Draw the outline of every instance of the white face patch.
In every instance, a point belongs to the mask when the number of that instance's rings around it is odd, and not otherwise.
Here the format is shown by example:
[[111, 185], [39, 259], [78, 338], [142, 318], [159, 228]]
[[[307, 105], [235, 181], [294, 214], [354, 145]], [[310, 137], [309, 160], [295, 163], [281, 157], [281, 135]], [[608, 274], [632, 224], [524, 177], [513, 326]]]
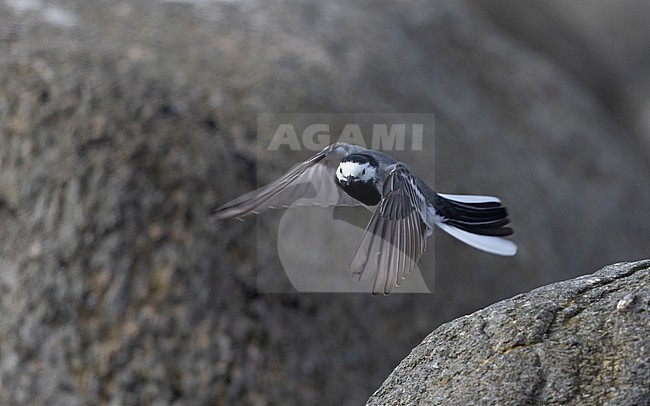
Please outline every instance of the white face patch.
[[350, 175], [353, 179], [357, 179], [362, 181], [367, 182], [375, 178], [376, 173], [376, 169], [368, 163], [362, 163], [364, 164], [350, 161], [345, 162], [341, 162], [336, 172], [337, 179], [340, 181], [347, 179]]

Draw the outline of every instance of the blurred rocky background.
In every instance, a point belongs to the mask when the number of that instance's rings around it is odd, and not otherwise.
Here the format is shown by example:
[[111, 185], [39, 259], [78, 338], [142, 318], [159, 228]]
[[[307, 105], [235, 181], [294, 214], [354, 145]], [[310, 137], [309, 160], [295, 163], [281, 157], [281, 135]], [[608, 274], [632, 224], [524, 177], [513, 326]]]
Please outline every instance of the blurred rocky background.
[[[0, 404], [358, 404], [363, 403], [416, 344], [439, 324], [537, 286], [593, 271], [609, 263], [647, 257], [650, 238], [650, 161], [650, 27], [645, 23], [650, 7], [643, 1], [596, 2], [414, 1], [394, 2], [242, 1], [72, 1], [0, 0]], [[372, 297], [368, 294], [259, 294], [256, 287], [259, 268], [284, 278], [275, 247], [257, 243], [278, 233], [272, 220], [207, 224], [205, 214], [214, 200], [224, 202], [280, 175], [306, 152], [257, 153], [256, 114], [263, 112], [423, 112], [436, 114], [435, 162], [411, 162], [421, 176], [443, 192], [495, 194], [508, 204], [521, 251], [512, 259], [482, 254], [439, 232], [421, 267], [426, 280], [435, 282], [434, 294]]]

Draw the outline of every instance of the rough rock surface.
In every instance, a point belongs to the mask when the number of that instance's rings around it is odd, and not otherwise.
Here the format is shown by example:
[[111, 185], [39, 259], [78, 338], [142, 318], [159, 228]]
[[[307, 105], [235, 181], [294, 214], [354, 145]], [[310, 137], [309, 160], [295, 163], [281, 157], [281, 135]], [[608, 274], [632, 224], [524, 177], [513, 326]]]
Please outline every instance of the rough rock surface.
[[369, 401], [367, 405], [464, 404], [499, 405], [554, 404], [650, 405], [650, 260], [636, 262], [613, 264], [593, 274], [549, 285], [498, 303], [443, 325], [427, 336], [393, 372]]
[[[361, 404], [424, 335], [442, 323], [523, 291], [617, 261], [645, 257], [650, 239], [650, 212], [642, 202], [650, 201], [647, 155], [592, 94], [551, 60], [495, 26], [471, 2], [423, 1], [202, 1], [0, 0], [0, 404], [317, 404]], [[251, 189], [255, 183], [273, 179], [302, 157], [290, 152], [257, 156], [256, 114], [276, 111], [383, 112], [432, 112], [436, 114], [436, 168], [427, 160], [408, 160], [423, 177], [447, 193], [499, 194], [510, 208], [521, 251], [512, 260], [486, 255], [439, 234], [423, 261], [424, 275], [436, 284], [434, 295], [259, 295], [255, 287], [259, 266], [282, 280], [283, 275], [274, 246], [256, 244], [254, 222], [227, 222], [217, 228], [205, 223], [205, 213], [213, 200], [227, 200]], [[272, 226], [258, 229], [261, 241], [274, 234]]]

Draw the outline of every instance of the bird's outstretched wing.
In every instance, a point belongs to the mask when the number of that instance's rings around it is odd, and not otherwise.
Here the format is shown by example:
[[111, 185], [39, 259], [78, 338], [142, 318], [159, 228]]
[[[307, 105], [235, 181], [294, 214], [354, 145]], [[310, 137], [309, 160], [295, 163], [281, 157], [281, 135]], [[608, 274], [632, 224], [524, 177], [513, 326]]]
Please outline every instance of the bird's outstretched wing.
[[336, 143], [327, 147], [307, 160], [294, 166], [291, 170], [273, 183], [246, 194], [210, 212], [210, 219], [217, 220], [235, 217], [239, 218], [251, 214], [258, 214], [268, 209], [277, 208], [284, 208], [305, 205], [334, 206], [357, 206], [362, 204], [349, 196], [335, 184], [335, 171], [342, 158], [347, 155], [352, 145], [344, 143]]
[[425, 197], [417, 190], [416, 183], [407, 166], [401, 163], [396, 165], [385, 181], [383, 189], [383, 199], [371, 219], [350, 264], [350, 271], [355, 275], [359, 275], [359, 279], [368, 279], [374, 276], [372, 295], [380, 293], [388, 294], [396, 286], [412, 271], [419, 262], [426, 247], [427, 232], [428, 228], [425, 222], [427, 206]]

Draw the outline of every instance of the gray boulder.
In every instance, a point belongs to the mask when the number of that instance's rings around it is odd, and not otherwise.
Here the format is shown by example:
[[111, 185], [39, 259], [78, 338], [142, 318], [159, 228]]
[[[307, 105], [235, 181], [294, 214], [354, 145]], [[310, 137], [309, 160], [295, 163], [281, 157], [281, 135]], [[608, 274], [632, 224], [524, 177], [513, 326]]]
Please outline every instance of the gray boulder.
[[487, 405], [562, 404], [647, 405], [650, 401], [650, 260], [636, 262], [613, 264], [593, 274], [549, 285], [495, 304], [441, 326], [425, 338], [395, 370], [369, 400], [367, 405], [406, 405], [425, 404], [448, 405], [483, 404]]

